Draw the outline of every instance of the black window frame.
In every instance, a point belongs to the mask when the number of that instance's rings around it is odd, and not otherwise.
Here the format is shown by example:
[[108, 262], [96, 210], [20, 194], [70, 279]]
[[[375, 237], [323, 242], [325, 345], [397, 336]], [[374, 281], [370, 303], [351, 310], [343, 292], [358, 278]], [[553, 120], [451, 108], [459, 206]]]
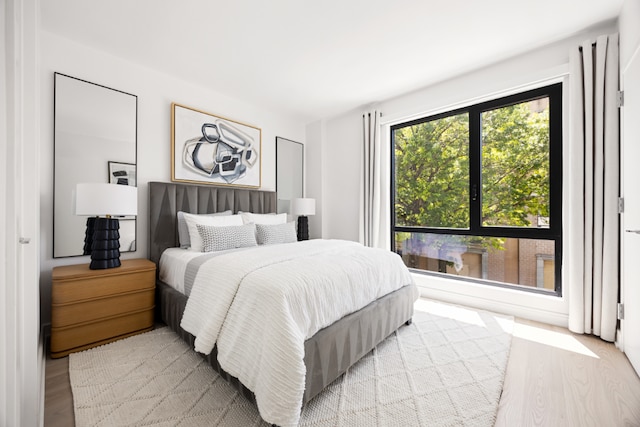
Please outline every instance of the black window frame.
[[[410, 270], [427, 275], [436, 275], [453, 279], [474, 282], [547, 295], [562, 296], [562, 237], [563, 227], [562, 220], [563, 174], [563, 141], [562, 82], [525, 91], [437, 114], [393, 125], [390, 128], [391, 158], [391, 250], [395, 252], [395, 233], [399, 232], [478, 236], [551, 240], [555, 242], [554, 249], [555, 283], [553, 292], [532, 287], [466, 277], [461, 277], [419, 269]], [[533, 228], [498, 226], [486, 226], [481, 224], [482, 196], [481, 165], [482, 129], [481, 116], [483, 112], [538, 99], [549, 97], [549, 199], [550, 226], [546, 228]], [[396, 226], [395, 147], [395, 130], [463, 113], [469, 113], [469, 228], [454, 228], [403, 226]]]

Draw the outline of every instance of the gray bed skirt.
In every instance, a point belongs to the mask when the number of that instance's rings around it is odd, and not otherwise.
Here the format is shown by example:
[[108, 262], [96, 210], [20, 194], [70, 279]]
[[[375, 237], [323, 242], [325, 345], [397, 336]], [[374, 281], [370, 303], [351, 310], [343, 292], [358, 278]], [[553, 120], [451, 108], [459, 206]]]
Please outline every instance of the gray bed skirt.
[[[405, 323], [409, 323], [413, 314], [414, 294], [410, 286], [406, 286], [371, 303], [362, 309], [347, 316], [318, 332], [305, 342], [305, 350], [306, 382], [303, 403], [308, 402], [373, 348]], [[157, 306], [161, 320], [193, 347], [195, 337], [179, 326], [188, 298], [158, 279], [157, 286]], [[204, 357], [218, 373], [250, 400], [255, 403], [255, 398], [251, 390], [247, 389], [238, 379], [226, 373], [220, 366], [217, 360], [217, 350], [215, 346], [212, 353]]]

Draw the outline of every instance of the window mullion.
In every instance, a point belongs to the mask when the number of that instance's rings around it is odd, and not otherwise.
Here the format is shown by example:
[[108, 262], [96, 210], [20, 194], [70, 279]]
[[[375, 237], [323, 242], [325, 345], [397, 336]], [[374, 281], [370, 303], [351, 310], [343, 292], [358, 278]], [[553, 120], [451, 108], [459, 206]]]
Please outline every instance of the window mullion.
[[481, 206], [482, 194], [481, 171], [481, 136], [480, 109], [471, 107], [469, 111], [469, 168], [470, 202], [470, 220], [469, 229], [478, 233], [481, 227]]

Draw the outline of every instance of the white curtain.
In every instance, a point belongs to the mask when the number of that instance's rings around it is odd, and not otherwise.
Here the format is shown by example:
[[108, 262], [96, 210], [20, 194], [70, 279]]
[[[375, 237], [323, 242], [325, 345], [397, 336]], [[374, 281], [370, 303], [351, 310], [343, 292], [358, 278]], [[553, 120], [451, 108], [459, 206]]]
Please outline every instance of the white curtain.
[[372, 247], [382, 247], [384, 241], [383, 236], [382, 223], [383, 189], [384, 185], [382, 181], [383, 173], [382, 169], [383, 161], [380, 139], [380, 112], [375, 110], [363, 114], [362, 123], [363, 127], [362, 144], [360, 190], [360, 214], [359, 239], [362, 244]]
[[571, 103], [571, 128], [569, 182], [569, 193], [572, 215], [568, 220], [570, 247], [573, 253], [566, 267], [569, 284], [569, 328], [572, 332], [593, 334], [611, 342], [615, 340], [617, 319], [619, 251], [619, 216], [617, 210], [617, 203], [619, 192], [619, 110], [616, 103], [619, 77], [618, 54], [618, 35], [600, 36], [595, 43], [587, 41], [570, 53]]

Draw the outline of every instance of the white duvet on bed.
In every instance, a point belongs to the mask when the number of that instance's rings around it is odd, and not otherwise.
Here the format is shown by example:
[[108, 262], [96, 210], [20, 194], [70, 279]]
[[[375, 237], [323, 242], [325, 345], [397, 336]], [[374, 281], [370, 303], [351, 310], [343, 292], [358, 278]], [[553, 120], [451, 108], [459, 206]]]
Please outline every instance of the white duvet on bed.
[[197, 274], [180, 326], [196, 337], [195, 350], [209, 355], [217, 341], [218, 359], [222, 368], [254, 392], [260, 414], [265, 421], [282, 426], [294, 426], [298, 423], [305, 384], [304, 341], [321, 329], [377, 299], [403, 286], [410, 285], [414, 287], [416, 300], [419, 295], [411, 276], [398, 255], [386, 250], [367, 248], [357, 243], [337, 240], [312, 240], [303, 242], [251, 248], [218, 256], [204, 263]]
[[188, 262], [202, 255], [202, 253], [180, 248], [168, 248], [162, 253], [159, 264], [159, 279], [181, 293], [185, 295], [185, 273], [187, 268]]

